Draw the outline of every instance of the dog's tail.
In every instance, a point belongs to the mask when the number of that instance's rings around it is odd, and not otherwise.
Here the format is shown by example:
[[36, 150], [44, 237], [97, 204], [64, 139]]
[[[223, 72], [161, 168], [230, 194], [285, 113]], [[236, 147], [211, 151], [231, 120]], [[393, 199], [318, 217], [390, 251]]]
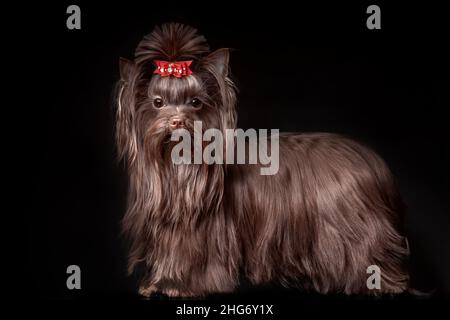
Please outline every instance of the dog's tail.
[[[411, 283], [411, 279], [409, 279], [409, 281], [408, 285], [406, 289], [406, 293], [417, 298], [421, 298], [425, 299], [430, 298], [437, 292], [434, 289], [426, 292], [415, 288], [413, 286]], [[406, 248], [407, 252], [407, 256], [410, 257], [410, 247], [409, 242], [407, 237], [405, 237]]]

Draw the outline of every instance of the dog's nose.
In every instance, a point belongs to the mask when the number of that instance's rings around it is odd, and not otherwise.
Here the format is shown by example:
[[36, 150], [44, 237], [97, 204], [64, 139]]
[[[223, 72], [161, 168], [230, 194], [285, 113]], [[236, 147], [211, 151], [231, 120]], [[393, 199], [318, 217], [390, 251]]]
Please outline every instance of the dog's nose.
[[184, 120], [178, 117], [175, 117], [170, 119], [169, 124], [170, 128], [173, 129], [183, 128], [185, 126], [184, 121]]

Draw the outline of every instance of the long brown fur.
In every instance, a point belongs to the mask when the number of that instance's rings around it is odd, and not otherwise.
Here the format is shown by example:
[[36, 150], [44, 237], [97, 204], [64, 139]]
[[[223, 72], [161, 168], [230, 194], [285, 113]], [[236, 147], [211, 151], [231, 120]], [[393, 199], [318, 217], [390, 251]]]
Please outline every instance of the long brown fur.
[[[236, 127], [235, 88], [228, 75], [228, 49], [221, 49], [211, 53], [205, 39], [189, 26], [171, 23], [157, 28], [143, 39], [137, 48], [135, 61], [120, 60], [121, 79], [117, 87], [116, 138], [120, 157], [126, 160], [129, 174], [128, 210], [123, 220], [123, 229], [130, 243], [129, 266], [130, 274], [138, 264], [145, 270], [141, 283], [140, 293], [147, 296], [156, 291], [173, 296], [203, 296], [211, 293], [230, 292], [237, 288], [241, 274], [255, 284], [276, 282], [288, 287], [299, 287], [323, 293], [333, 292], [358, 293], [401, 292], [406, 289], [408, 278], [404, 263], [408, 253], [401, 230], [403, 206], [389, 170], [383, 160], [368, 148], [339, 135], [322, 133], [308, 134], [284, 134], [280, 136], [280, 169], [276, 175], [260, 176], [260, 165], [210, 165], [206, 164], [174, 165], [169, 157], [171, 148], [169, 122], [175, 115], [184, 119], [187, 129], [193, 132], [193, 120], [202, 121], [203, 129], [216, 128], [223, 130]], [[193, 74], [179, 79], [153, 75], [152, 59], [172, 61], [191, 59]], [[366, 268], [375, 264], [381, 268], [381, 290], [370, 291], [366, 285]], [[153, 106], [154, 96], [162, 97], [168, 107], [158, 109]], [[204, 103], [200, 109], [191, 108], [187, 103], [196, 96]]]

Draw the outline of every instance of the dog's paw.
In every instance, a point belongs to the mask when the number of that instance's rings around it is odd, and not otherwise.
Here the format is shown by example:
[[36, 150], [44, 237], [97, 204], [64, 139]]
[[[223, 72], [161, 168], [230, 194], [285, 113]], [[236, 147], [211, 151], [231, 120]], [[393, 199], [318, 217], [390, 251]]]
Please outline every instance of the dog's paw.
[[181, 298], [192, 297], [194, 296], [191, 292], [183, 290], [181, 290], [173, 288], [167, 288], [162, 290], [162, 293], [172, 298], [181, 297]]
[[141, 286], [138, 291], [139, 295], [149, 298], [154, 292], [155, 294], [158, 290], [156, 286], [154, 285], [151, 285], [147, 286]]

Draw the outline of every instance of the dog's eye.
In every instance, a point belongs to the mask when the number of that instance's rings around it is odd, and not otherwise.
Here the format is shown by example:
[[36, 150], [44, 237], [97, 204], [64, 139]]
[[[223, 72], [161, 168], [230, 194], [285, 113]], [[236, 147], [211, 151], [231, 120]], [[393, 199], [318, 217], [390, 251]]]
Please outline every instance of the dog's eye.
[[160, 98], [155, 98], [153, 101], [153, 103], [154, 107], [159, 108], [161, 108], [164, 104], [162, 99]]
[[199, 100], [201, 99], [195, 98], [191, 100], [191, 105], [195, 108], [200, 108], [202, 106], [202, 102]]

